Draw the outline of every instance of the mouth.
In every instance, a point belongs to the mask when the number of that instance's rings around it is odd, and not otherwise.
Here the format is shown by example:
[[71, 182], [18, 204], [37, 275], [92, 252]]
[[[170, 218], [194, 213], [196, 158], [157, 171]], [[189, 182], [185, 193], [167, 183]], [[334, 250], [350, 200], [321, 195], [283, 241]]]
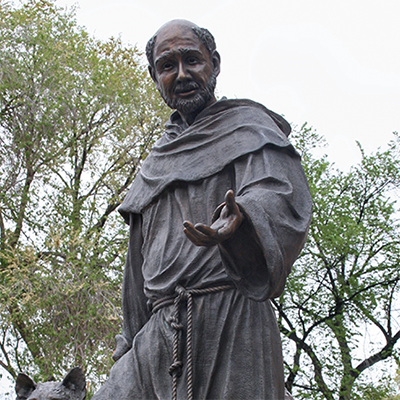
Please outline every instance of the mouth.
[[184, 91], [177, 91], [176, 94], [181, 97], [188, 97], [193, 95], [194, 93], [195, 95], [196, 89], [190, 89], [192, 90]]
[[198, 85], [194, 84], [189, 84], [191, 85], [179, 86], [175, 89], [175, 94], [182, 97], [188, 97], [194, 94], [198, 88]]

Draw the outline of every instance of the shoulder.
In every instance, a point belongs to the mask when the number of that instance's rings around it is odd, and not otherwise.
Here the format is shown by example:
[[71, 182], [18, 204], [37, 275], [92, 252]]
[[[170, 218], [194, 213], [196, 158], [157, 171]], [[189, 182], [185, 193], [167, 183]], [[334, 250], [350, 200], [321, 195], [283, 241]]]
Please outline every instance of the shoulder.
[[291, 126], [282, 116], [267, 108], [263, 105], [249, 99], [231, 99], [223, 98], [212, 105], [199, 114], [198, 119], [200, 119], [209, 115], [213, 115], [217, 116], [219, 114], [228, 112], [233, 113], [243, 118], [247, 118], [253, 116], [257, 116], [267, 118], [272, 120], [287, 138], [291, 132]]

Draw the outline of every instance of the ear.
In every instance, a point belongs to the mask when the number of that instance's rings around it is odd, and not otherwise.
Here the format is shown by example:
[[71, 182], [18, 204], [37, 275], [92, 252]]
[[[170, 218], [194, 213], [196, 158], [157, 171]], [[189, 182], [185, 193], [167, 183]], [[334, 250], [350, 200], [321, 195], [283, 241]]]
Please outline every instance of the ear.
[[221, 57], [217, 51], [214, 51], [212, 58], [212, 60], [214, 68], [215, 76], [218, 76], [220, 72]]
[[62, 385], [71, 390], [79, 394], [80, 392], [81, 396], [80, 399], [84, 399], [86, 395], [86, 382], [85, 377], [83, 372], [79, 367], [75, 367], [66, 375], [62, 383]]
[[28, 376], [22, 373], [19, 373], [17, 377], [16, 382], [15, 388], [17, 395], [17, 400], [26, 400], [35, 389], [36, 385], [32, 379]]
[[160, 88], [157, 77], [157, 72], [156, 74], [155, 68], [149, 65], [148, 68], [150, 75], [155, 84], [157, 90], [160, 91]]
[[153, 81], [154, 81], [156, 85], [157, 87], [158, 81], [156, 76], [156, 72], [155, 69], [151, 66], [149, 64], [148, 69], [149, 73]]

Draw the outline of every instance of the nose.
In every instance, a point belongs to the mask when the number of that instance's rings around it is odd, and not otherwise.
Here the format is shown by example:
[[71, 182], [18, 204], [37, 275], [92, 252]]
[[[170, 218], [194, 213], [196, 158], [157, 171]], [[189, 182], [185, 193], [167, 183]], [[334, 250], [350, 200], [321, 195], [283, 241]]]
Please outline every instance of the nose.
[[188, 73], [186, 68], [184, 64], [185, 63], [180, 62], [178, 65], [178, 70], [177, 81], [180, 82], [186, 80], [188, 77]]

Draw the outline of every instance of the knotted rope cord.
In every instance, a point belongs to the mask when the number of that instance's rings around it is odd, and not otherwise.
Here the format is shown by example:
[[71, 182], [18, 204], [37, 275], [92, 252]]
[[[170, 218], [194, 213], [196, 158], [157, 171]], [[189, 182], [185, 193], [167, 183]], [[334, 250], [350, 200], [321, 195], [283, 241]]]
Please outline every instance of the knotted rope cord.
[[174, 330], [173, 351], [173, 361], [169, 369], [169, 372], [172, 377], [172, 399], [175, 400], [177, 399], [177, 384], [178, 378], [182, 373], [182, 367], [183, 363], [180, 359], [179, 338], [180, 332], [183, 328], [183, 326], [179, 320], [179, 305], [182, 299], [182, 293], [178, 293], [174, 300], [174, 313], [170, 320], [170, 324]]
[[193, 295], [190, 291], [187, 294], [187, 335], [186, 339], [187, 339], [186, 343], [187, 359], [187, 400], [193, 400], [193, 355], [192, 351], [193, 315]]
[[222, 291], [233, 289], [234, 285], [228, 284], [205, 288], [191, 289], [187, 290], [181, 286], [177, 286], [175, 290], [176, 294], [174, 297], [169, 297], [156, 301], [153, 306], [152, 312], [155, 313], [160, 309], [169, 305], [174, 304], [174, 312], [169, 322], [174, 330], [173, 347], [173, 361], [168, 371], [172, 377], [172, 400], [177, 400], [177, 386], [178, 378], [182, 373], [182, 368], [183, 364], [180, 359], [179, 342], [179, 335], [184, 326], [180, 323], [179, 316], [179, 307], [183, 300], [186, 300], [187, 314], [187, 330], [186, 341], [187, 363], [187, 400], [193, 400], [193, 350], [192, 346], [193, 332], [193, 296], [196, 296], [215, 293]]

